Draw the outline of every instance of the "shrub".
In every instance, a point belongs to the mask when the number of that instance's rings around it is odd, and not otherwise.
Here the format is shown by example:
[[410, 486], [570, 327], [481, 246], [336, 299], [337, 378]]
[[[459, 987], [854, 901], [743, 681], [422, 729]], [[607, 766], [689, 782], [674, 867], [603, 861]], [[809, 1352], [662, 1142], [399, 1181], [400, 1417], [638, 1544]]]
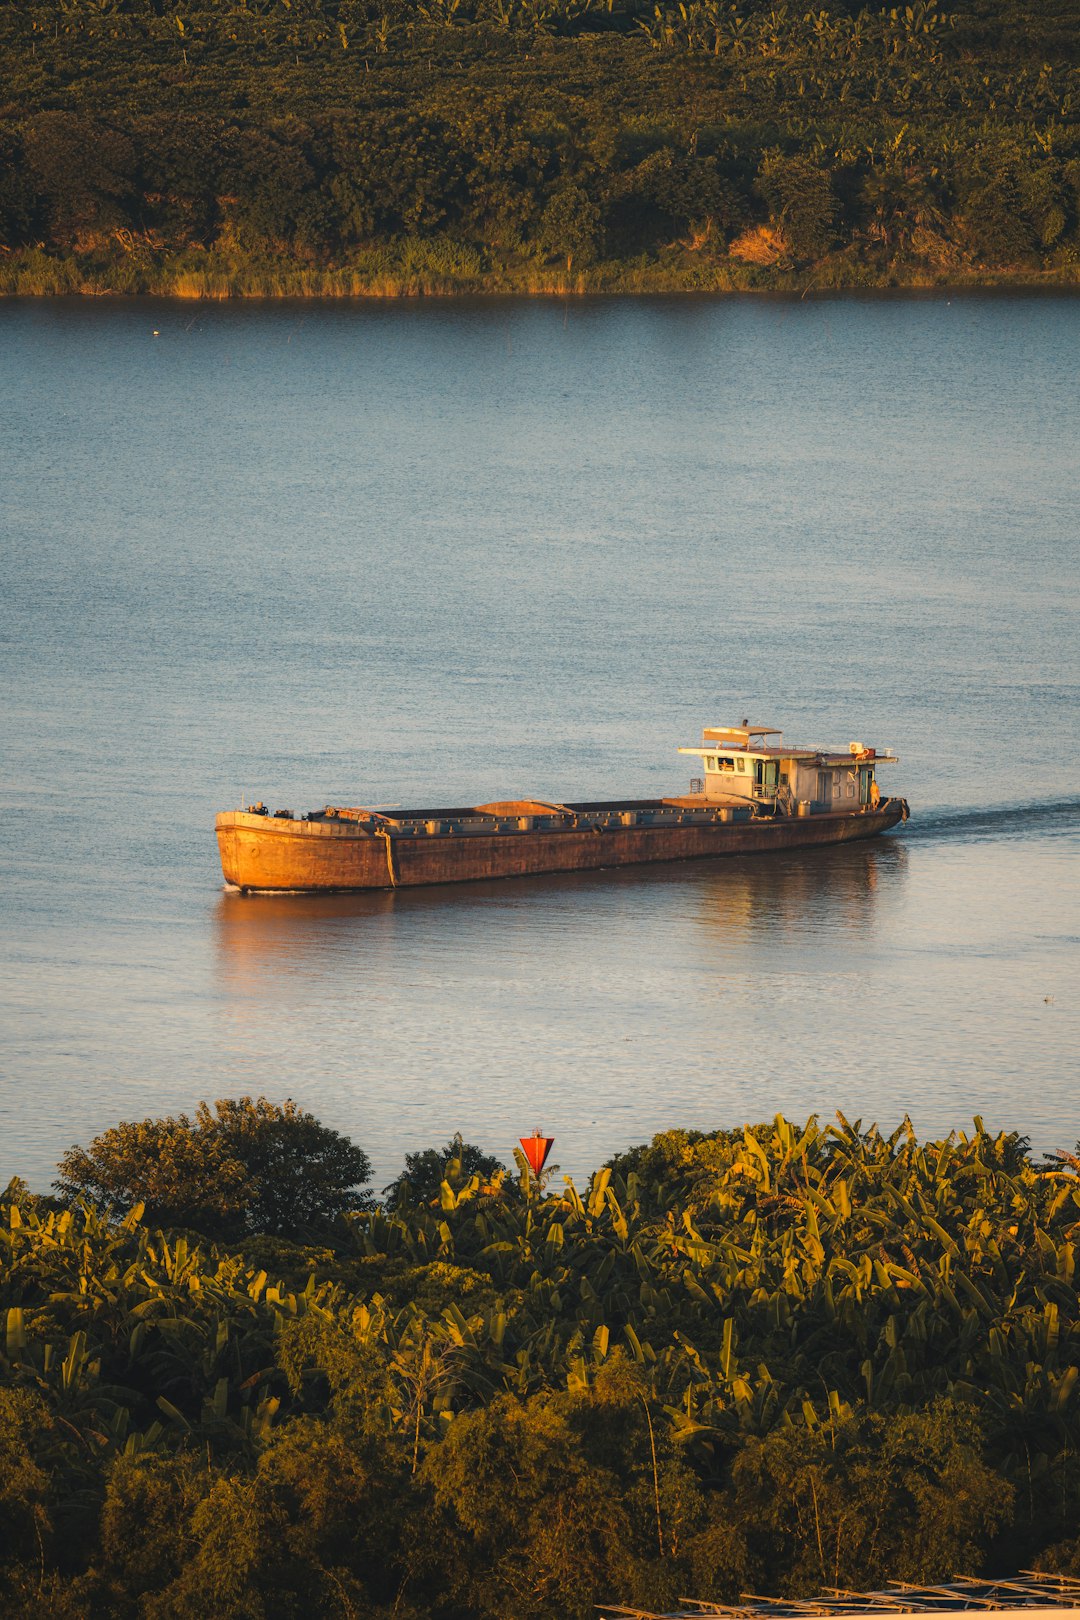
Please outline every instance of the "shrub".
[[811, 1431], [792, 1426], [746, 1442], [732, 1468], [732, 1486], [750, 1542], [786, 1570], [783, 1583], [789, 1593], [809, 1593], [828, 1583], [855, 1588], [864, 1582], [902, 1579], [913, 1582], [940, 1579], [940, 1572], [980, 1569], [990, 1542], [1011, 1521], [1013, 1488], [983, 1460], [985, 1439], [976, 1409], [944, 1398], [920, 1412], [847, 1415]]
[[199, 1104], [194, 1122], [187, 1115], [119, 1124], [101, 1134], [85, 1149], [76, 1144], [62, 1157], [55, 1187], [66, 1201], [85, 1199], [113, 1215], [122, 1216], [141, 1202], [151, 1223], [185, 1225], [218, 1237], [254, 1232], [282, 1235], [323, 1227], [341, 1215], [367, 1206], [371, 1199], [361, 1190], [371, 1171], [364, 1151], [288, 1099], [281, 1107], [259, 1097]]
[[568, 275], [575, 260], [582, 266], [590, 264], [599, 251], [601, 234], [599, 207], [581, 186], [571, 182], [563, 185], [550, 196], [541, 216], [537, 245], [550, 257], [565, 256]]
[[435, 1200], [444, 1181], [457, 1191], [476, 1175], [488, 1181], [500, 1173], [506, 1174], [506, 1166], [495, 1156], [487, 1154], [478, 1146], [464, 1141], [459, 1132], [441, 1149], [433, 1147], [405, 1155], [405, 1170], [383, 1190], [390, 1208]]
[[781, 227], [790, 258], [796, 262], [814, 261], [824, 255], [834, 243], [838, 206], [831, 175], [806, 154], [798, 153], [789, 156], [771, 152], [764, 157], [757, 176], [757, 185], [770, 210], [773, 220]]

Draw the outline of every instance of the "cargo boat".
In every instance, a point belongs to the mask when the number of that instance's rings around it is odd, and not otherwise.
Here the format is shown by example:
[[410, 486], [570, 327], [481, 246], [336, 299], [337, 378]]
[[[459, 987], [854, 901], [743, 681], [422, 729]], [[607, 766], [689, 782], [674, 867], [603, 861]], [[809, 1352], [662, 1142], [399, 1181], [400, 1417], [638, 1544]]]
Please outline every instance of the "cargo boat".
[[876, 836], [908, 818], [906, 800], [882, 795], [876, 778], [879, 766], [896, 763], [896, 755], [852, 742], [842, 751], [784, 746], [781, 730], [748, 724], [738, 727], [706, 727], [700, 745], [678, 750], [701, 761], [688, 793], [664, 798], [566, 803], [524, 798], [465, 807], [388, 811], [331, 805], [297, 819], [288, 809], [270, 813], [262, 802], [216, 816], [216, 831], [226, 882], [243, 891], [339, 891], [392, 888], [625, 866], [826, 845]]

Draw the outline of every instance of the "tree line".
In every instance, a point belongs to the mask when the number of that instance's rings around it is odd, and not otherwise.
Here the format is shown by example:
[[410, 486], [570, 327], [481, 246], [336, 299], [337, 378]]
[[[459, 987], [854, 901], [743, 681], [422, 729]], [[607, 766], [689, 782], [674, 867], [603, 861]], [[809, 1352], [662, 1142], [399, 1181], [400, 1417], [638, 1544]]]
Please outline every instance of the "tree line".
[[272, 290], [274, 269], [330, 291], [371, 290], [376, 281], [457, 288], [682, 286], [863, 285], [1020, 275], [1075, 279], [1080, 261], [1080, 8], [1071, 0], [1030, 13], [990, 0], [953, 14], [929, 5], [808, 10], [750, 0], [234, 0], [60, 0], [35, 6], [0, 0], [0, 287], [115, 287], [119, 290], [196, 290]]
[[583, 1189], [460, 1141], [409, 1156], [399, 1177], [376, 1196], [363, 1150], [296, 1107], [243, 1098], [176, 1119], [123, 1124], [65, 1155], [52, 1196], [12, 1183], [0, 1200], [0, 1589], [5, 1614], [74, 1617], [302, 1616], [583, 1617], [605, 1602], [664, 1610], [684, 1595], [729, 1602], [747, 1590], [792, 1595], [1031, 1567], [1080, 1572], [1080, 1318], [1076, 1281], [1080, 1158], [1035, 1161], [1022, 1137], [983, 1128], [924, 1143], [907, 1124], [889, 1135], [843, 1120], [665, 1134], [608, 1162]]

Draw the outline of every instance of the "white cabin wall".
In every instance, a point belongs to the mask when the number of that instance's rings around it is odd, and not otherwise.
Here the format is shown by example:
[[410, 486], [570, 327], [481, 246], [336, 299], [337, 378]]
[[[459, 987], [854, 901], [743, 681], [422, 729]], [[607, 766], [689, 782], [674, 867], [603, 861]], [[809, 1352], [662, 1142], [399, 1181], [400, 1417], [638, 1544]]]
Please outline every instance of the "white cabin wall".
[[[702, 754], [702, 771], [705, 787], [705, 796], [708, 801], [721, 804], [732, 803], [739, 805], [751, 802], [753, 795], [754, 772], [752, 759], [742, 757], [743, 770], [738, 769], [739, 756]], [[737, 760], [735, 770], [708, 769], [709, 757], [715, 759], [732, 756]]]
[[[809, 801], [819, 807], [826, 804], [835, 812], [850, 812], [859, 809], [859, 789], [857, 768], [853, 766], [832, 766], [820, 767], [810, 762], [796, 761], [789, 764], [789, 782], [796, 800]], [[820, 770], [828, 771], [832, 791], [827, 801], [819, 798], [818, 783]]]

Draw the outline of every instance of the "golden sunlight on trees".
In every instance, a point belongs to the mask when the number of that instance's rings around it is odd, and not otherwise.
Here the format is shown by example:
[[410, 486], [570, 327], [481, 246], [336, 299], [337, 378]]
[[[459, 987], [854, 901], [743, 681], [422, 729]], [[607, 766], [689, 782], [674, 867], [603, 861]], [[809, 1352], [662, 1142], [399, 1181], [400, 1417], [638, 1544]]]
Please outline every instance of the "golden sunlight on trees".
[[193, 0], [178, 14], [134, 0], [0, 0], [0, 60], [6, 91], [0, 122], [0, 291], [98, 290], [233, 294], [530, 291], [558, 284], [596, 290], [835, 286], [1049, 278], [1068, 283], [1080, 275], [1080, 24], [1074, 7], [1024, 8], [1009, 0], [971, 0], [965, 10], [842, 4], [806, 11], [739, 0], [612, 0], [303, 0], [269, 0], [253, 8]]
[[289, 1101], [281, 1106], [247, 1097], [200, 1105], [194, 1120], [184, 1116], [119, 1125], [96, 1137], [88, 1149], [74, 1146], [62, 1158], [55, 1190], [68, 1202], [84, 1199], [112, 1214], [123, 1216], [141, 1204], [148, 1222], [185, 1225], [217, 1235], [251, 1231], [274, 1234], [305, 1233], [369, 1203], [360, 1189], [371, 1171], [366, 1153]]
[[[683, 1595], [728, 1602], [747, 1589], [793, 1595], [1029, 1567], [1074, 1569], [1080, 1508], [1080, 1323], [1073, 1252], [1080, 1221], [1079, 1159], [1033, 1160], [1024, 1138], [983, 1128], [923, 1143], [906, 1124], [888, 1136], [843, 1120], [663, 1134], [602, 1166], [583, 1187], [534, 1184], [460, 1138], [411, 1155], [382, 1205], [365, 1202], [363, 1151], [293, 1106], [240, 1098], [185, 1117], [117, 1126], [64, 1157], [61, 1205], [14, 1182], [0, 1201], [0, 1593], [5, 1614], [121, 1617], [365, 1615], [377, 1620], [586, 1620], [602, 1602], [669, 1610]], [[158, 1225], [136, 1211], [144, 1196], [183, 1219]], [[215, 1235], [195, 1239], [192, 1214]]]

